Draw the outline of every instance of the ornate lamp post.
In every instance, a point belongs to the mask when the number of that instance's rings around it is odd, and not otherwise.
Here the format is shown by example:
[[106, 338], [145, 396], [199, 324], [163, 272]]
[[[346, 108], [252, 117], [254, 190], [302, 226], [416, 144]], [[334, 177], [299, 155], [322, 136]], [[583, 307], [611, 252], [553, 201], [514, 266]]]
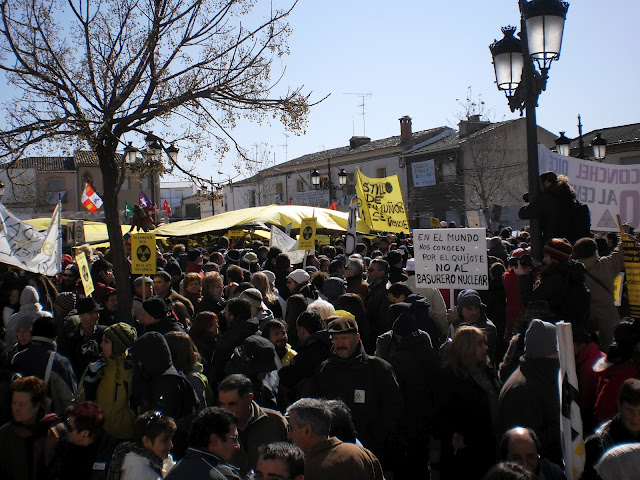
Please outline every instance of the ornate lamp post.
[[[537, 200], [539, 189], [539, 170], [538, 165], [536, 108], [539, 95], [545, 90], [550, 66], [553, 61], [559, 59], [565, 19], [569, 4], [560, 0], [519, 0], [519, 7], [521, 15], [521, 27], [520, 39], [514, 37], [516, 28], [511, 26], [502, 28], [504, 38], [490, 45], [498, 89], [504, 91], [512, 111], [519, 110], [526, 113], [529, 202]], [[542, 249], [540, 228], [537, 219], [531, 219], [531, 232], [532, 255], [541, 260]], [[534, 65], [535, 60], [538, 70]]]
[[[327, 177], [326, 186], [322, 185], [321, 187], [321, 175], [314, 165], [312, 172], [311, 170], [310, 175], [311, 183], [315, 189], [327, 189], [329, 192], [329, 204], [331, 204], [333, 200], [333, 194], [334, 186], [332, 185], [331, 174], [331, 167], [330, 160], [327, 160], [327, 166], [328, 170]], [[341, 189], [348, 183], [348, 175], [344, 169], [345, 168], [340, 168], [338, 173], [339, 187], [334, 187]]]

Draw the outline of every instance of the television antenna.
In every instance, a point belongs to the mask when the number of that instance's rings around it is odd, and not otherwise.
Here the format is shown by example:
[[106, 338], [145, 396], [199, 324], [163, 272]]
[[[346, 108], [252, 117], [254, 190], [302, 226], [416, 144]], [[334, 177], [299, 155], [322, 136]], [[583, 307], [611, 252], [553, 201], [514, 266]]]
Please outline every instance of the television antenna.
[[[361, 112], [363, 123], [363, 136], [366, 136], [366, 126], [365, 117], [366, 113], [365, 108], [365, 98], [367, 97], [371, 97], [373, 93], [369, 92], [367, 93], [343, 93], [346, 95], [353, 95], [361, 97], [362, 101], [362, 103], [356, 106], [363, 108], [362, 109], [362, 114]], [[354, 130], [353, 134], [355, 135], [355, 124], [354, 126]]]

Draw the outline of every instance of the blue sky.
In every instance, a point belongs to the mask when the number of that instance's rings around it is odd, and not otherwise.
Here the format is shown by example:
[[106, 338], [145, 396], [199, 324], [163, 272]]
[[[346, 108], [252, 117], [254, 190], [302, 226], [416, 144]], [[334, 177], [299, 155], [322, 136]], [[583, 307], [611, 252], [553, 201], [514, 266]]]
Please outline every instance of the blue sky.
[[[509, 110], [504, 94], [496, 89], [488, 44], [502, 37], [500, 26], [519, 25], [518, 0], [461, 1], [453, 2], [417, 1], [301, 0], [290, 19], [294, 32], [290, 39], [291, 54], [281, 61], [287, 68], [284, 85], [303, 85], [318, 98], [331, 94], [329, 98], [312, 110], [306, 135], [288, 137], [288, 159], [320, 150], [344, 146], [353, 134], [363, 135], [362, 98], [345, 93], [372, 93], [365, 100], [366, 136], [376, 139], [399, 134], [399, 116], [412, 116], [414, 131], [456, 123], [457, 99], [464, 99], [470, 86], [475, 97], [479, 94], [494, 121], [518, 117]], [[634, 38], [640, 16], [640, 2], [633, 0], [574, 0], [569, 6], [560, 60], [552, 65], [546, 91], [541, 95], [537, 112], [538, 124], [556, 133], [564, 129], [569, 137], [577, 136], [577, 115], [581, 114], [585, 132], [601, 127], [639, 122], [640, 45]], [[234, 133], [246, 147], [265, 143], [278, 164], [285, 161], [284, 130], [278, 123], [256, 127], [241, 125]], [[223, 171], [232, 172], [231, 159], [224, 159]]]

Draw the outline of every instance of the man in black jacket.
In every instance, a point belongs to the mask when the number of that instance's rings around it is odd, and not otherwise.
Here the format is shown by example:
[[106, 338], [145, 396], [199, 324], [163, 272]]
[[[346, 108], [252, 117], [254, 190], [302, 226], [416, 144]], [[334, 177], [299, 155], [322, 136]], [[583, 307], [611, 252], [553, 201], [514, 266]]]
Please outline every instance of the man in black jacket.
[[378, 336], [390, 330], [392, 326], [388, 313], [388, 308], [390, 303], [387, 297], [387, 286], [389, 279], [389, 265], [386, 260], [376, 259], [371, 261], [368, 270], [368, 279], [369, 285], [367, 299], [366, 309], [374, 340]]
[[341, 399], [348, 405], [352, 412], [355, 427], [364, 446], [372, 451], [385, 466], [385, 447], [391, 444], [392, 435], [397, 431], [397, 425], [402, 412], [403, 403], [399, 387], [391, 365], [384, 360], [366, 354], [361, 341], [356, 321], [346, 317], [338, 317], [329, 323], [328, 330], [332, 338], [333, 348], [329, 357], [322, 365], [318, 374], [313, 377], [305, 391], [306, 396], [331, 399]]

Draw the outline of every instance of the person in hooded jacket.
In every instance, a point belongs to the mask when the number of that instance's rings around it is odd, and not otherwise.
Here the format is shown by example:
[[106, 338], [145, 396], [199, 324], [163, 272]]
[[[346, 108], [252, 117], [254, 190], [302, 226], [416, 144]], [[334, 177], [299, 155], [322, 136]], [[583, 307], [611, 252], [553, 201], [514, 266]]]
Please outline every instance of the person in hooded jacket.
[[101, 346], [102, 350], [102, 357], [89, 365], [80, 384], [78, 396], [80, 400], [88, 400], [96, 402], [104, 411], [105, 419], [104, 430], [117, 440], [127, 440], [133, 437], [133, 428], [136, 417], [130, 406], [130, 400], [132, 393], [132, 384], [133, 372], [125, 364], [127, 350], [137, 338], [136, 331], [128, 324], [121, 322], [108, 327], [103, 333]]
[[150, 410], [159, 411], [175, 420], [178, 428], [175, 440], [175, 452], [179, 458], [186, 448], [186, 438], [191, 417], [195, 414], [199, 406], [196, 392], [183, 374], [179, 373], [173, 364], [169, 347], [164, 336], [157, 332], [149, 332], [139, 337], [132, 345], [129, 351], [133, 367], [133, 390], [131, 402], [134, 411], [143, 412]]
[[470, 325], [481, 329], [487, 338], [487, 344], [489, 348], [488, 355], [494, 365], [496, 360], [497, 335], [497, 331], [496, 327], [490, 319], [488, 319], [483, 309], [484, 305], [478, 292], [472, 289], [467, 289], [461, 291], [458, 295], [457, 300], [457, 304], [455, 312], [456, 320], [450, 327], [450, 337], [452, 338], [462, 325]]
[[143, 327], [143, 333], [154, 332], [158, 332], [163, 335], [172, 331], [181, 332], [185, 331], [175, 315], [167, 306], [164, 300], [159, 297], [151, 297], [143, 302], [139, 320]]
[[258, 320], [251, 315], [251, 306], [245, 299], [235, 298], [228, 301], [223, 315], [227, 325], [225, 330], [218, 340], [209, 369], [205, 373], [209, 380], [212, 388], [217, 387], [218, 383], [225, 377], [225, 366], [230, 359], [233, 353], [235, 348], [243, 344], [246, 338], [258, 332]]
[[42, 306], [39, 302], [39, 294], [35, 287], [28, 285], [22, 291], [20, 295], [20, 307], [19, 311], [11, 316], [8, 321], [5, 336], [5, 345], [10, 349], [17, 341], [16, 329], [15, 327], [19, 319], [27, 315], [38, 317], [53, 317], [52, 313], [44, 310]]

